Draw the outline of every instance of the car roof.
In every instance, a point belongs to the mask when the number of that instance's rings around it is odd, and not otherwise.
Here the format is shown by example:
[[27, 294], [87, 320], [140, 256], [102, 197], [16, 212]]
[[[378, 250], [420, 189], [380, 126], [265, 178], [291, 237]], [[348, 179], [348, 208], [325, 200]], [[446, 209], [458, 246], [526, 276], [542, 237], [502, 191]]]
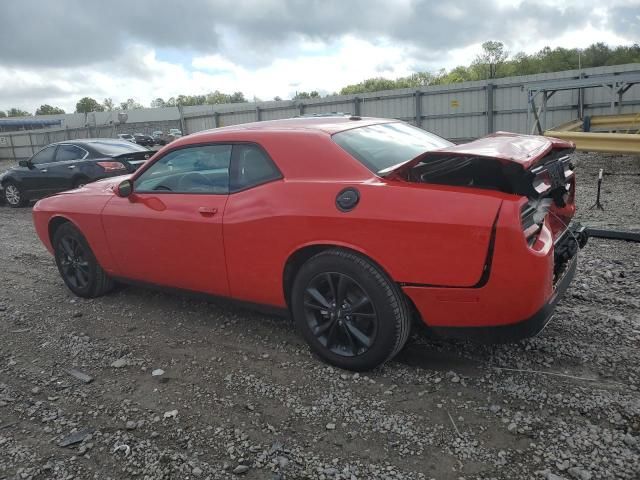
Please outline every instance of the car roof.
[[347, 115], [341, 116], [329, 115], [331, 116], [321, 116], [299, 117], [277, 120], [273, 120], [247, 123], [218, 128], [199, 132], [190, 136], [203, 134], [204, 135], [219, 131], [229, 132], [238, 131], [256, 130], [263, 131], [310, 131], [308, 130], [324, 132], [331, 135], [343, 131], [359, 127], [385, 123], [399, 122], [399, 120], [369, 117], [363, 117]]
[[121, 144], [122, 140], [114, 138], [90, 138], [86, 139], [72, 139], [53, 143], [50, 145], [71, 144], [86, 145], [90, 145], [94, 143], [108, 143]]

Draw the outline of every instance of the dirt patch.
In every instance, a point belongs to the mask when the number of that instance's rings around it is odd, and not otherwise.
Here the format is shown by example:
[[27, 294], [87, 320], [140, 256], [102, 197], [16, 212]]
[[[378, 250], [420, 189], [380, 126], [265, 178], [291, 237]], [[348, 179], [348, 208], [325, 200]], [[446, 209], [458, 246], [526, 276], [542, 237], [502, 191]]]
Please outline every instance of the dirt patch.
[[[0, 209], [0, 479], [129, 478], [169, 479], [204, 478], [299, 479], [435, 478], [440, 479], [505, 478], [636, 479], [640, 471], [640, 244], [594, 240], [582, 252], [577, 277], [548, 328], [537, 338], [511, 345], [481, 346], [416, 338], [398, 358], [378, 371], [358, 375], [328, 367], [313, 357], [287, 320], [235, 308], [137, 288], [124, 288], [97, 300], [77, 299], [65, 288], [52, 259], [35, 237], [29, 209]], [[640, 224], [640, 164], [637, 158], [579, 155], [579, 220], [624, 228]], [[587, 209], [595, 200], [595, 181], [600, 165], [607, 170], [603, 192], [604, 212]], [[72, 367], [93, 378], [88, 384], [66, 372]], [[80, 441], [63, 448], [60, 444], [79, 431]], [[151, 376], [154, 369], [164, 369], [164, 375]]]

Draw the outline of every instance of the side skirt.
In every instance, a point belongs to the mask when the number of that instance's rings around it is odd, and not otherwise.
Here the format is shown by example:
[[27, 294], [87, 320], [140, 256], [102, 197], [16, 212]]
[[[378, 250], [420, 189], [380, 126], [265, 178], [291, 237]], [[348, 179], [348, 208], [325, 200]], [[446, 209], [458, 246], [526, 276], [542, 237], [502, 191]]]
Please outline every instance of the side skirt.
[[289, 318], [292, 316], [287, 308], [250, 302], [196, 291], [164, 286], [146, 282], [119, 277], [113, 277], [114, 281], [133, 286], [191, 298], [217, 304], [223, 307], [237, 307], [265, 314]]

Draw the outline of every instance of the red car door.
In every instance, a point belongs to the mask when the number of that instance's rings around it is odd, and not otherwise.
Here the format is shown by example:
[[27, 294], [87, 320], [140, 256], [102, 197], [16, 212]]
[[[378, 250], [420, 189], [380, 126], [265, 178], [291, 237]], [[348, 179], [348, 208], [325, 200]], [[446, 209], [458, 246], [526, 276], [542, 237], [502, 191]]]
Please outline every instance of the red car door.
[[229, 192], [229, 167], [232, 145], [199, 145], [170, 151], [147, 168], [135, 179], [133, 193], [126, 198], [114, 196], [105, 207], [102, 214], [104, 228], [110, 250], [115, 259], [118, 269], [117, 275], [129, 279], [159, 285], [226, 296], [229, 292], [222, 232], [222, 219]]

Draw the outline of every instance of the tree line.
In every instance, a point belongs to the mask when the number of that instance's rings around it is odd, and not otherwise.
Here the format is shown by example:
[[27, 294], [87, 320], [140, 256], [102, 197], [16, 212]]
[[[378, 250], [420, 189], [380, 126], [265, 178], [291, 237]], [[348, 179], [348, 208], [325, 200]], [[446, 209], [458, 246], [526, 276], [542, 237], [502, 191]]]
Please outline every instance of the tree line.
[[[444, 85], [462, 82], [560, 71], [640, 62], [640, 45], [610, 47], [603, 43], [595, 43], [584, 49], [568, 49], [560, 47], [553, 49], [546, 47], [534, 54], [528, 54], [521, 52], [511, 56], [501, 41], [488, 41], [483, 43], [481, 51], [469, 65], [456, 67], [448, 71], [444, 69], [434, 72], [418, 72], [408, 76], [391, 79], [380, 77], [369, 78], [358, 83], [345, 86], [338, 93], [342, 95], [364, 93], [404, 88], [417, 88], [430, 85]], [[151, 102], [150, 107], [154, 108], [211, 104], [242, 103], [248, 101], [242, 92], [236, 92], [229, 94], [216, 90], [202, 95], [179, 95], [165, 100], [159, 97]], [[145, 108], [131, 97], [117, 106], [110, 97], [100, 102], [90, 97], [84, 97], [77, 102], [75, 112], [80, 113], [120, 110], [131, 110]], [[35, 115], [65, 114], [65, 110], [44, 103], [35, 111]], [[323, 97], [318, 90], [296, 92], [291, 100], [319, 98]], [[5, 111], [0, 110], [0, 117], [9, 117], [30, 116], [29, 112], [16, 108]], [[272, 100], [279, 101], [283, 99], [277, 96]], [[261, 101], [254, 97], [252, 101]], [[337, 91], [330, 95], [338, 95]]]
[[436, 72], [420, 72], [404, 77], [389, 79], [379, 77], [367, 79], [359, 83], [345, 86], [338, 92], [343, 95], [404, 88], [415, 88], [432, 85], [445, 85], [463, 82], [561, 71], [640, 62], [640, 45], [610, 47], [603, 43], [595, 43], [584, 49], [568, 49], [560, 47], [553, 49], [546, 47], [534, 54], [528, 54], [521, 52], [511, 56], [502, 42], [489, 41], [482, 44], [482, 50], [469, 66], [458, 66], [448, 71], [443, 69]]

